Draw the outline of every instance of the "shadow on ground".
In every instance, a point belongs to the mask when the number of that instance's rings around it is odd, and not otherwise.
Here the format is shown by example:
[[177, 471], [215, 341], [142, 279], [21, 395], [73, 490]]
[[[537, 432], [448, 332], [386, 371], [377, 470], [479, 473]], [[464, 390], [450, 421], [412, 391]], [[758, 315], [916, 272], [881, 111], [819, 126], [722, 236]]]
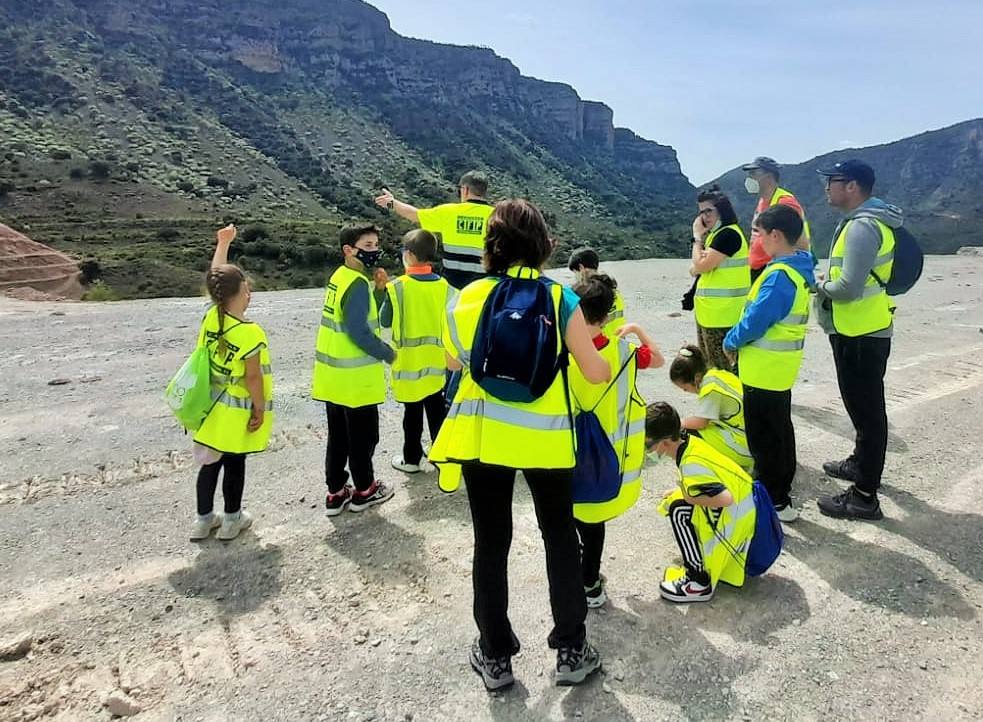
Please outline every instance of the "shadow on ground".
[[327, 535], [324, 539], [325, 544], [357, 566], [363, 579], [388, 586], [409, 582], [427, 575], [427, 554], [423, 541], [423, 536], [388, 520], [378, 509], [358, 513], [358, 519], [353, 519], [349, 512], [334, 518], [334, 533]]
[[[853, 444], [855, 440], [855, 431], [849, 418], [845, 413], [841, 414], [824, 408], [792, 404], [792, 414], [817, 427], [841, 437]], [[894, 453], [904, 453], [908, 451], [907, 443], [889, 428], [887, 450]]]
[[248, 532], [229, 544], [217, 541], [205, 543], [192, 566], [178, 570], [168, 576], [168, 580], [174, 589], [186, 597], [211, 599], [223, 616], [236, 616], [253, 611], [263, 604], [279, 596], [282, 586], [280, 571], [283, 563], [281, 550], [277, 545], [260, 546], [257, 537]]

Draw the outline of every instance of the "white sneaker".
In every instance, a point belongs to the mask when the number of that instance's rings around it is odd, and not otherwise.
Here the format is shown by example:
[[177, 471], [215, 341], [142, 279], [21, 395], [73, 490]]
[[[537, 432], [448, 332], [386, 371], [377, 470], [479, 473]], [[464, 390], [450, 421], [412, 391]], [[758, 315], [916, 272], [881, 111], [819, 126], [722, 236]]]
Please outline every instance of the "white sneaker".
[[795, 521], [799, 518], [799, 511], [790, 503], [782, 508], [776, 508], [777, 515], [780, 521], [784, 523], [791, 523]]
[[190, 541], [200, 541], [206, 539], [210, 536], [211, 531], [219, 527], [223, 524], [223, 518], [221, 514], [212, 513], [209, 517], [203, 518], [199, 517], [194, 524], [190, 536]]
[[222, 522], [221, 527], [216, 535], [216, 539], [227, 541], [235, 539], [241, 532], [247, 529], [251, 526], [253, 520], [251, 515], [246, 510], [241, 510], [238, 518], [233, 520], [226, 516]]
[[391, 464], [394, 469], [407, 473], [412, 474], [418, 473], [422, 471], [422, 459], [420, 464], [410, 464], [405, 462], [402, 456], [394, 456], [391, 461]]

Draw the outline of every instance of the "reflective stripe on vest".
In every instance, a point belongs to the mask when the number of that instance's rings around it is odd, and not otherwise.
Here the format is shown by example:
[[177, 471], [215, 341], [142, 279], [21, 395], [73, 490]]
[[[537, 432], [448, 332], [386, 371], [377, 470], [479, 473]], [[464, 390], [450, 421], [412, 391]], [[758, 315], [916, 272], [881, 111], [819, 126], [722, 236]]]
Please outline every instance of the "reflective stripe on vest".
[[615, 289], [615, 298], [613, 306], [609, 312], [607, 320], [602, 327], [602, 333], [610, 339], [614, 340], [618, 329], [625, 324], [624, 300], [620, 292]]
[[376, 336], [380, 336], [378, 309], [368, 279], [360, 272], [343, 265], [334, 271], [327, 285], [322, 316], [317, 335], [312, 393], [314, 399], [354, 408], [382, 403], [385, 399], [385, 377], [382, 362], [361, 350], [344, 331], [345, 320], [342, 305], [346, 292], [356, 283], [365, 283], [368, 295], [369, 307], [367, 320], [369, 327]]
[[705, 244], [706, 249], [712, 249], [714, 240], [724, 229], [732, 229], [739, 234], [741, 243], [739, 249], [733, 256], [723, 259], [717, 267], [698, 276], [694, 302], [694, 309], [697, 323], [705, 328], [730, 328], [738, 322], [750, 287], [749, 247], [746, 238], [737, 223], [720, 228], [710, 233]]
[[701, 382], [698, 393], [700, 400], [712, 393], [719, 393], [737, 404], [737, 411], [729, 416], [710, 420], [710, 424], [700, 431], [701, 437], [716, 450], [737, 463], [747, 471], [754, 464], [747, 443], [743, 407], [743, 386], [738, 377], [728, 371], [717, 369], [711, 369], [706, 372]]
[[[528, 403], [508, 402], [491, 396], [472, 379], [466, 360], [469, 356], [485, 302], [501, 278], [496, 276], [478, 280], [465, 287], [449, 304], [443, 338], [445, 348], [465, 364], [457, 392], [429, 456], [433, 463], [478, 461], [512, 468], [567, 469], [574, 467], [574, 443], [567, 390], [563, 375], [558, 373], [550, 386], [540, 398]], [[557, 319], [561, 318], [562, 286], [545, 280], [538, 281], [548, 283]], [[539, 278], [540, 274], [533, 269], [514, 267], [507, 272], [511, 277]], [[558, 334], [557, 345], [553, 353], [560, 354], [562, 347], [562, 334]]]
[[801, 365], [808, 320], [809, 304], [809, 292], [807, 282], [800, 273], [791, 266], [776, 260], [770, 263], [756, 281], [748, 297], [748, 307], [756, 299], [765, 280], [772, 274], [784, 272], [795, 286], [795, 295], [790, 313], [780, 321], [768, 328], [762, 337], [739, 350], [738, 372], [742, 384], [766, 390], [784, 391], [792, 388]]
[[752, 480], [740, 466], [698, 437], [690, 437], [681, 457], [679, 468], [681, 488], [685, 491], [702, 484], [721, 484], [733, 495], [734, 503], [721, 509], [716, 521], [700, 507], [695, 508], [691, 519], [702, 547], [704, 569], [710, 574], [712, 585], [721, 580], [738, 587], [743, 584], [747, 550], [754, 533], [756, 518]]
[[453, 290], [445, 279], [431, 280], [418, 280], [409, 274], [395, 279], [386, 288], [392, 311], [392, 339], [397, 351], [391, 374], [393, 393], [396, 401], [403, 403], [417, 402], [439, 392], [444, 386], [446, 374], [446, 362], [442, 339], [445, 309]]
[[[831, 300], [833, 325], [838, 334], [851, 337], [862, 336], [889, 328], [893, 322], [893, 306], [890, 298], [872, 274], [868, 274], [860, 298], [852, 301]], [[868, 219], [876, 223], [881, 233], [881, 244], [872, 270], [885, 284], [892, 274], [895, 248], [895, 237], [892, 229], [878, 219]], [[846, 252], [846, 238], [849, 227], [858, 220], [853, 218], [845, 223], [836, 236], [830, 254], [828, 274], [829, 281], [835, 281], [842, 276], [843, 258]]]

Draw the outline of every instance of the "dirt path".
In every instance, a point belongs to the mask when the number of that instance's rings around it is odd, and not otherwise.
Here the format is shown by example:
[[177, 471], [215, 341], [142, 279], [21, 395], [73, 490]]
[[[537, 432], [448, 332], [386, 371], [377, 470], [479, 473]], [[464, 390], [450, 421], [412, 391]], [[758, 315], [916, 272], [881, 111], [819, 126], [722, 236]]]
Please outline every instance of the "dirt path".
[[[320, 292], [255, 294], [253, 315], [271, 334], [277, 387], [278, 429], [273, 450], [249, 460], [245, 503], [256, 515], [255, 529], [233, 543], [188, 544], [194, 477], [185, 437], [175, 430], [159, 399], [162, 386], [190, 348], [202, 302], [190, 299], [108, 304], [0, 303], [0, 570], [0, 642], [30, 633], [30, 651], [12, 649], [0, 666], [0, 720], [107, 720], [103, 703], [114, 689], [128, 692], [144, 720], [443, 720], [882, 719], [967, 720], [983, 718], [981, 611], [983, 607], [983, 285], [983, 258], [930, 258], [925, 279], [902, 303], [889, 380], [891, 434], [881, 524], [863, 525], [826, 519], [815, 510], [814, 497], [838, 486], [820, 472], [822, 461], [848, 453], [851, 428], [837, 396], [828, 346], [817, 328], [808, 335], [806, 368], [793, 400], [801, 466], [794, 491], [805, 515], [789, 532], [787, 552], [771, 573], [698, 608], [678, 609], [659, 600], [656, 582], [675, 554], [668, 527], [653, 511], [660, 491], [673, 480], [671, 466], [648, 469], [643, 498], [629, 514], [611, 525], [605, 566], [612, 602], [589, 618], [590, 633], [604, 656], [606, 672], [581, 689], [561, 690], [550, 685], [551, 656], [544, 645], [549, 616], [541, 545], [527, 492], [518, 492], [510, 590], [514, 624], [525, 646], [515, 665], [518, 683], [510, 693], [489, 696], [465, 663], [471, 637], [470, 527], [465, 496], [440, 494], [432, 474], [407, 479], [388, 468], [388, 458], [400, 450], [398, 406], [383, 406], [383, 436], [377, 456], [380, 475], [401, 482], [395, 499], [377, 511], [328, 520], [322, 513], [324, 418], [306, 397]], [[670, 317], [686, 285], [682, 261], [610, 263], [625, 294], [628, 316], [643, 322], [667, 350], [694, 336], [690, 316]], [[645, 397], [692, 405], [657, 371], [641, 379]]]

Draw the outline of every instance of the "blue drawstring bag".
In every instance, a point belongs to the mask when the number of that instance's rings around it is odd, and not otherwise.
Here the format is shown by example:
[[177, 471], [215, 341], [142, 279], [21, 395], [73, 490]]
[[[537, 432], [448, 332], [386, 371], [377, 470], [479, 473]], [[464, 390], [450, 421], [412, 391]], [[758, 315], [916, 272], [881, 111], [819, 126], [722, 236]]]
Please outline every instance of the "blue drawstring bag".
[[770, 568], [782, 551], [784, 539], [784, 533], [770, 496], [762, 482], [754, 480], [752, 490], [756, 512], [755, 530], [746, 557], [745, 571], [748, 576], [760, 576]]

